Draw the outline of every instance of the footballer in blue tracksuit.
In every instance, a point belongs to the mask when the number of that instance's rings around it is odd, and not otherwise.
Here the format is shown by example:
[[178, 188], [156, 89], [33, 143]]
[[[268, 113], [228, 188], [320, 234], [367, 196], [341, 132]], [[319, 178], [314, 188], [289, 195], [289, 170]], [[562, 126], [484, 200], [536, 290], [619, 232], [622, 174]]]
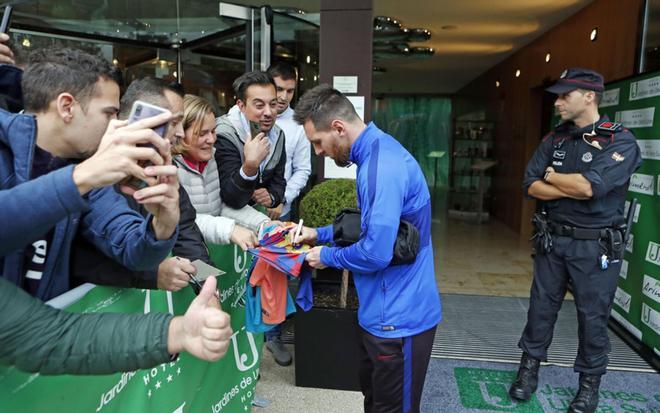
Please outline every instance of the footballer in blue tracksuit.
[[[431, 204], [427, 183], [418, 163], [400, 143], [370, 122], [367, 126], [357, 115], [351, 103], [339, 92], [326, 85], [321, 85], [307, 92], [297, 104], [295, 118], [303, 127], [317, 155], [330, 156], [338, 166], [357, 165], [357, 185], [358, 205], [361, 211], [361, 233], [359, 241], [347, 247], [314, 247], [305, 258], [311, 266], [317, 268], [333, 267], [351, 270], [353, 274], [360, 304], [358, 312], [361, 343], [360, 385], [365, 396], [364, 407], [366, 412], [418, 412], [423, 386], [436, 328], [441, 319], [441, 305], [435, 277], [431, 231]], [[401, 218], [412, 223], [420, 233], [420, 246], [415, 260], [411, 264], [392, 265], [393, 250]], [[329, 226], [317, 229], [304, 228], [300, 242], [323, 244], [332, 243], [333, 227]]]

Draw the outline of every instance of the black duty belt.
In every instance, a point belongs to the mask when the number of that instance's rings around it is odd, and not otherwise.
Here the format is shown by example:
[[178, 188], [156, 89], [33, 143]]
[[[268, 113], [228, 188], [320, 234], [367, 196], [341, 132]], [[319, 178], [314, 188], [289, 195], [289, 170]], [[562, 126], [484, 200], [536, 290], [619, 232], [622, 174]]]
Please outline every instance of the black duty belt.
[[607, 237], [607, 228], [597, 229], [582, 228], [550, 222], [549, 223], [549, 228], [551, 233], [558, 236], [565, 236], [580, 240], [597, 240]]

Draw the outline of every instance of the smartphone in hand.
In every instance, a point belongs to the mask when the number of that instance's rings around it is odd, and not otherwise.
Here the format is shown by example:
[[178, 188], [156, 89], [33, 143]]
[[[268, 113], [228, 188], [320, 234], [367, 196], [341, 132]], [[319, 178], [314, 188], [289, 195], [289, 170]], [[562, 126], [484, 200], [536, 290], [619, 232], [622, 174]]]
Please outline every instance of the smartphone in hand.
[[13, 6], [11, 5], [6, 5], [4, 9], [3, 15], [0, 24], [0, 32], [8, 34], [10, 25], [11, 17], [13, 10]]
[[[133, 103], [133, 105], [128, 120], [129, 124], [167, 112], [167, 109], [138, 100]], [[125, 184], [136, 190], [138, 190], [146, 187], [147, 183], [135, 177], [129, 177]], [[168, 123], [165, 123], [154, 128], [153, 129], [157, 134], [163, 138], [165, 138], [167, 131]], [[140, 167], [144, 168], [150, 165], [152, 163], [146, 161], [139, 162]], [[151, 144], [141, 144], [138, 146], [155, 147]]]
[[249, 121], [250, 129], [250, 134], [252, 138], [256, 137], [257, 134], [262, 133], [261, 128], [261, 126], [259, 122]]

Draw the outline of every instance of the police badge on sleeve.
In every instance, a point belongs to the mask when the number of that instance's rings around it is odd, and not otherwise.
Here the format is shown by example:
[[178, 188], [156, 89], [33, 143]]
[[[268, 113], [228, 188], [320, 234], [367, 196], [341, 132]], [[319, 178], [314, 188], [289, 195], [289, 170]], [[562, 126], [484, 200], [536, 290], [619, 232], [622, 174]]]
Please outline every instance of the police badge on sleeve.
[[617, 162], [622, 162], [625, 158], [624, 156], [617, 152], [614, 152], [612, 155], [612, 159]]
[[593, 160], [593, 156], [591, 152], [587, 152], [582, 155], [582, 161], [586, 163], [588, 163], [592, 161]]

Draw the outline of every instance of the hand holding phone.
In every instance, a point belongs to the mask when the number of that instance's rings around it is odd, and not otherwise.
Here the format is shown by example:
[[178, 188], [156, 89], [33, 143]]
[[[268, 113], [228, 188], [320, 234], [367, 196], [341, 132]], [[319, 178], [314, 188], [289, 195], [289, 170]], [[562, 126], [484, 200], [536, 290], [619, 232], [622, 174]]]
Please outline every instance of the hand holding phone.
[[262, 133], [261, 128], [261, 126], [259, 122], [251, 121], [249, 121], [250, 129], [250, 134], [251, 138], [255, 138], [259, 133]]
[[250, 127], [249, 135], [246, 140], [243, 148], [245, 163], [244, 173], [252, 176], [258, 172], [259, 165], [268, 155], [270, 151], [270, 143], [265, 134], [261, 130], [260, 122], [249, 121]]

